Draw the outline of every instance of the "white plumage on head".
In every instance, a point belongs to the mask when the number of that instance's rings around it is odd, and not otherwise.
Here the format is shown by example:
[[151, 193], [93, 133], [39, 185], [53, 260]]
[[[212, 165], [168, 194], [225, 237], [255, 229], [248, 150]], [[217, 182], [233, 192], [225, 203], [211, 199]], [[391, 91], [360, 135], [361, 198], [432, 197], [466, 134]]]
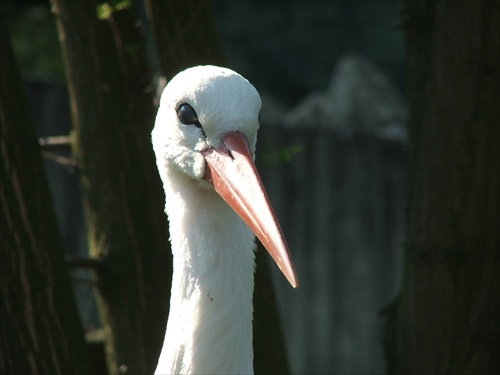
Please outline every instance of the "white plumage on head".
[[254, 87], [242, 76], [228, 69], [212, 66], [200, 66], [185, 70], [172, 79], [163, 92], [152, 137], [159, 172], [164, 185], [174, 263], [170, 311], [164, 343], [156, 374], [185, 373], [253, 373], [252, 324], [252, 305], [254, 262], [254, 232], [259, 236], [292, 284], [297, 285], [296, 276], [280, 229], [275, 220], [252, 161], [255, 149], [261, 103], [260, 96]]
[[[166, 87], [161, 97], [159, 110], [152, 136], [153, 145], [157, 158], [163, 154], [166, 160], [171, 162], [172, 167], [176, 165], [193, 178], [198, 179], [203, 178], [205, 160], [199, 152], [210, 146], [218, 147], [223, 135], [231, 131], [238, 131], [246, 135], [252, 152], [255, 152], [256, 137], [259, 126], [258, 118], [261, 106], [261, 99], [256, 89], [244, 77], [229, 69], [213, 66], [199, 66], [184, 70], [172, 79]], [[178, 106], [184, 103], [188, 104], [195, 110], [203, 129], [187, 126], [181, 123], [177, 114]], [[160, 174], [165, 166], [159, 166]]]

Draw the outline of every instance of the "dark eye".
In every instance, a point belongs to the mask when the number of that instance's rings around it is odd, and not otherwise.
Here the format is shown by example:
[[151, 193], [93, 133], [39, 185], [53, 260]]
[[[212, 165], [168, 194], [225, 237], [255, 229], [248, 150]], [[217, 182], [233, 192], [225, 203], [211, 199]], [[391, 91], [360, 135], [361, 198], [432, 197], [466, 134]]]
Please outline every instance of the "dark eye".
[[201, 128], [201, 124], [199, 123], [197, 115], [194, 109], [188, 104], [182, 104], [177, 111], [178, 116], [181, 122], [186, 125], [194, 125], [200, 128]]

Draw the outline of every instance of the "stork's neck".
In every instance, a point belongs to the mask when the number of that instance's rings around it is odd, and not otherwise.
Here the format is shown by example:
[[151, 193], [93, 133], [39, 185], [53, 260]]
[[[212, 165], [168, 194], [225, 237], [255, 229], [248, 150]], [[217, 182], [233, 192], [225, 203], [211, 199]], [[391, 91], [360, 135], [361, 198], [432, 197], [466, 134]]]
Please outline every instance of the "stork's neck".
[[204, 188], [198, 182], [171, 172], [165, 181], [166, 209], [169, 220], [174, 266], [169, 316], [164, 344], [156, 373], [205, 373], [247, 374], [253, 372], [252, 327], [252, 309], [254, 262], [254, 236], [250, 230], [229, 206], [212, 190]]

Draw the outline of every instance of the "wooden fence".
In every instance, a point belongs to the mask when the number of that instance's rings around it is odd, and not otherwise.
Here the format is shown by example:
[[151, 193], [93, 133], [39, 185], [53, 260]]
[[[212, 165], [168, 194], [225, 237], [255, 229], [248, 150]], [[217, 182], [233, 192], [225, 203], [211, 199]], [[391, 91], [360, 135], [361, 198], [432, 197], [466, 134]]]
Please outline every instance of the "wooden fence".
[[266, 163], [259, 163], [263, 180], [287, 238], [298, 272], [300, 286], [296, 291], [290, 287], [276, 266], [272, 266], [286, 337], [291, 367], [294, 373], [362, 374], [385, 373], [385, 366], [381, 341], [383, 321], [378, 313], [395, 298], [400, 283], [403, 252], [404, 224], [406, 147], [402, 142], [367, 136], [341, 136], [330, 130], [292, 129], [280, 127], [263, 128], [259, 132], [258, 150], [265, 160], [276, 154], [276, 150], [303, 149], [289, 162], [280, 162], [273, 167]]

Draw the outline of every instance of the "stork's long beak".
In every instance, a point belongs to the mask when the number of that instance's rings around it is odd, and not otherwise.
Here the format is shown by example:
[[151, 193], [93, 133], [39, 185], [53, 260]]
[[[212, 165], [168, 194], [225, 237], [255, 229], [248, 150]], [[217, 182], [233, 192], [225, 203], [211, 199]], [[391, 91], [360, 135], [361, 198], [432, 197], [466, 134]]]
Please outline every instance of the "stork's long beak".
[[223, 137], [221, 146], [217, 149], [211, 147], [203, 152], [207, 163], [206, 173], [204, 179], [213, 184], [216, 191], [243, 220], [253, 231], [267, 250], [290, 283], [294, 287], [298, 287], [298, 280], [293, 262], [282, 231], [271, 206], [268, 197], [256, 168], [245, 136], [238, 132], [230, 132]]

